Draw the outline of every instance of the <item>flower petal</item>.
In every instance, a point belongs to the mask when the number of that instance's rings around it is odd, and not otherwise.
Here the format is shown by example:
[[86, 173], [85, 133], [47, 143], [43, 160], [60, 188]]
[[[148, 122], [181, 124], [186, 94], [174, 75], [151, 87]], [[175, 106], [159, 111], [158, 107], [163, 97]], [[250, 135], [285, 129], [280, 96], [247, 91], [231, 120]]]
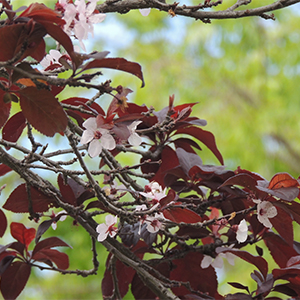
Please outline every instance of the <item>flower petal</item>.
[[113, 150], [116, 146], [116, 143], [113, 137], [111, 137], [113, 136], [109, 134], [105, 134], [101, 137], [100, 141], [101, 139], [101, 143], [103, 147], [104, 148], [109, 150]]
[[101, 153], [102, 149], [102, 146], [100, 140], [94, 139], [94, 141], [93, 139], [89, 145], [88, 152], [89, 154], [92, 158], [97, 156]]

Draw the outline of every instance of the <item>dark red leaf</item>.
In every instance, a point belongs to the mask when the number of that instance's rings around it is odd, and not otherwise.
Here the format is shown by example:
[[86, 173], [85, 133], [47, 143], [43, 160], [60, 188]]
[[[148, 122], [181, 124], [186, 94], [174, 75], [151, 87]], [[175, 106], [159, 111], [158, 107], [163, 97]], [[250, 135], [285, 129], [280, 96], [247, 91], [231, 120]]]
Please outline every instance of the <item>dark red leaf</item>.
[[11, 235], [18, 241], [24, 245], [25, 245], [26, 249], [28, 249], [29, 244], [33, 241], [35, 237], [36, 231], [34, 228], [31, 228], [27, 229], [24, 225], [20, 223], [12, 222], [10, 225]]
[[274, 269], [272, 272], [273, 275], [275, 280], [282, 279], [290, 280], [289, 279], [289, 278], [297, 276], [299, 277], [300, 275], [300, 266], [299, 264], [290, 267], [278, 269]]
[[51, 249], [47, 249], [43, 248], [45, 249], [40, 250], [34, 254], [35, 255], [31, 258], [37, 261], [43, 262], [47, 263], [49, 261], [53, 262], [59, 269], [65, 270], [69, 268], [69, 258], [67, 254], [57, 251], [59, 250]]
[[3, 100], [4, 91], [0, 90], [0, 127], [1, 129], [6, 122], [9, 117], [10, 113], [11, 105], [11, 103], [5, 103]]
[[[179, 162], [177, 156], [175, 152], [171, 147], [167, 146], [165, 146], [161, 154], [161, 157], [154, 161], [161, 159], [161, 165], [157, 167], [157, 165], [151, 164], [147, 165], [143, 165], [141, 169], [142, 169], [143, 173], [149, 173], [153, 172], [156, 174], [149, 180], [158, 182], [160, 185], [164, 187], [164, 178], [166, 174], [167, 171], [172, 169], [179, 165]], [[150, 151], [155, 151], [153, 146], [153, 148], [150, 148]]]
[[[20, 60], [34, 53], [34, 52], [39, 46], [42, 40], [42, 37], [47, 33], [40, 25], [36, 24], [35, 26], [31, 23], [23, 24], [25, 23], [19, 23], [7, 26], [2, 26], [0, 29], [0, 44], [6, 46], [1, 50], [0, 57], [0, 61], [6, 61], [11, 59], [20, 51], [26, 39], [29, 45], [22, 56], [19, 60]], [[35, 28], [32, 31], [32, 26]]]
[[4, 234], [6, 230], [7, 226], [7, 219], [3, 211], [0, 208], [0, 236], [1, 238]]
[[41, 3], [33, 3], [20, 14], [19, 17], [24, 17], [31, 18], [38, 22], [50, 22], [55, 23], [61, 26], [65, 24], [65, 22], [61, 17], [61, 15], [57, 12], [49, 8], [45, 5]]
[[202, 150], [198, 144], [194, 141], [192, 139], [184, 138], [179, 138], [175, 140], [174, 139], [174, 143], [176, 147], [177, 148], [181, 148], [185, 150], [186, 152], [193, 153], [197, 153], [193, 150], [192, 146], [198, 149], [198, 150]]
[[[117, 279], [118, 277], [118, 284], [120, 293], [123, 298], [128, 291], [129, 286], [132, 282], [134, 276], [136, 272], [134, 269], [124, 264], [120, 260], [116, 260], [115, 264]], [[103, 296], [107, 296], [108, 297], [112, 295], [114, 289], [112, 277], [109, 266], [111, 258], [111, 255], [109, 255], [106, 262], [106, 268], [103, 280], [102, 281], [102, 292]], [[144, 253], [149, 250], [147, 246], [144, 242], [140, 241], [132, 248], [132, 252], [136, 254], [142, 260]]]
[[[3, 206], [3, 208], [11, 211], [17, 213], [29, 213], [29, 201], [27, 195], [26, 188], [25, 184], [21, 184], [12, 192], [7, 200]], [[30, 187], [32, 206], [34, 212], [43, 212], [48, 211], [49, 208], [54, 206], [54, 199], [42, 193], [33, 187]]]
[[196, 138], [209, 148], [213, 153], [222, 165], [223, 163], [224, 165], [223, 158], [216, 145], [215, 138], [213, 134], [200, 128], [193, 126], [191, 126], [187, 128], [178, 129], [175, 134], [187, 134], [192, 136]]
[[51, 248], [56, 247], [62, 246], [65, 247], [70, 247], [70, 246], [60, 239], [56, 237], [49, 237], [51, 238], [47, 238], [37, 243], [32, 253], [33, 260], [36, 254], [37, 253], [42, 250]]
[[275, 189], [291, 187], [298, 187], [299, 185], [298, 181], [292, 177], [292, 176], [287, 173], [278, 173], [274, 175], [270, 182], [268, 186], [269, 189]]
[[288, 203], [284, 201], [277, 201], [276, 203], [276, 207], [281, 207], [291, 215], [292, 215], [294, 221], [296, 221], [299, 225], [300, 223], [300, 204], [294, 201]]
[[0, 176], [2, 176], [11, 171], [12, 171], [12, 169], [6, 165], [4, 164], [0, 164]]
[[0, 255], [0, 276], [4, 273], [7, 268], [11, 265], [13, 261], [16, 257], [16, 256], [13, 252], [7, 251]]
[[247, 188], [252, 191], [254, 191], [256, 190], [257, 180], [250, 175], [246, 174], [238, 174], [236, 175], [231, 177], [224, 182], [220, 187], [226, 186], [229, 185], [234, 185], [241, 186]]
[[[146, 299], [150, 300], [158, 298], [156, 296], [148, 286], [145, 286], [144, 282], [141, 279], [136, 273], [131, 284], [131, 290], [133, 295], [136, 300], [146, 300]], [[169, 278], [170, 268], [170, 264], [166, 263], [168, 262], [164, 262], [154, 266], [154, 269], [167, 278]]]
[[[122, 297], [123, 297], [127, 294], [129, 287], [129, 283], [130, 285], [136, 272], [133, 268], [130, 267], [125, 265], [121, 262], [117, 260], [115, 265], [117, 278], [118, 278], [118, 285], [121, 296]], [[104, 297], [107, 297], [112, 296], [114, 288], [113, 281], [110, 269], [107, 267], [105, 271], [104, 276], [102, 282], [102, 293]], [[108, 260], [111, 259], [109, 255]]]
[[58, 182], [59, 188], [63, 198], [62, 200], [67, 203], [72, 204], [70, 205], [76, 206], [76, 199], [72, 189], [71, 188], [68, 184], [65, 184], [63, 176], [60, 173], [58, 176]]
[[[170, 273], [170, 279], [182, 282], [189, 282], [193, 290], [199, 291], [203, 293], [207, 293], [211, 296], [217, 298], [220, 296], [217, 292], [217, 285], [218, 287], [217, 277], [214, 268], [210, 266], [205, 269], [201, 269], [200, 265], [203, 258], [203, 254], [195, 252], [193, 253], [188, 253], [184, 258], [175, 260], [172, 261], [173, 269]], [[183, 286], [175, 288], [172, 288], [173, 292], [178, 296], [181, 297], [187, 294], [190, 294], [190, 291]]]
[[161, 208], [163, 208], [169, 204], [170, 202], [175, 201], [178, 197], [174, 190], [170, 189], [168, 192], [167, 196], [166, 196], [159, 201]]
[[105, 58], [103, 59], [96, 59], [88, 63], [84, 66], [84, 70], [85, 70], [93, 68], [108, 68], [112, 69], [119, 70], [130, 73], [133, 75], [137, 76], [142, 82], [142, 87], [145, 85], [142, 72], [141, 67], [138, 63], [130, 62], [123, 58]]
[[46, 220], [41, 223], [40, 224], [37, 230], [35, 239], [35, 243], [39, 243], [38, 242], [43, 234], [48, 230], [51, 225], [55, 220], [53, 219], [49, 219], [51, 220]]
[[4, 299], [7, 300], [12, 300], [17, 298], [24, 288], [27, 282], [31, 272], [31, 266], [28, 264], [24, 262], [16, 261], [11, 264], [2, 275], [1, 278], [0, 285], [0, 289]]
[[34, 87], [28, 87], [18, 91], [21, 95], [20, 100], [20, 104], [24, 115], [29, 122], [32, 126], [43, 134], [52, 137], [56, 133], [62, 133], [65, 129], [67, 125], [68, 121], [66, 114], [61, 106], [57, 100], [50, 91], [44, 90], [39, 90]]
[[281, 268], [285, 268], [290, 258], [294, 256], [297, 256], [298, 254], [294, 249], [294, 248], [289, 245], [288, 244], [283, 238], [276, 234], [271, 232], [265, 232], [263, 236], [264, 241], [269, 249], [272, 256], [275, 261]]
[[274, 204], [276, 206], [277, 210], [277, 214], [273, 219], [272, 217], [271, 222], [274, 227], [283, 239], [284, 239], [292, 248], [294, 239], [293, 230], [293, 225], [292, 223], [293, 221], [288, 213], [284, 210], [276, 205], [277, 204], [275, 201]]
[[238, 289], [241, 289], [246, 290], [250, 295], [249, 289], [248, 287], [241, 284], [237, 282], [227, 282], [228, 284]]
[[168, 207], [162, 211], [164, 217], [174, 222], [179, 223], [183, 222], [186, 223], [194, 223], [201, 222], [202, 220], [201, 216], [198, 215], [198, 214], [191, 210], [187, 208], [183, 208], [174, 206], [170, 207]]
[[[288, 286], [291, 284], [279, 284], [274, 287], [274, 291], [282, 293], [286, 295], [294, 297], [298, 296], [298, 293], [293, 289]], [[282, 299], [278, 298], [276, 298], [280, 300]], [[267, 298], [265, 299], [269, 299], [271, 298]]]
[[3, 135], [3, 139], [12, 142], [16, 142], [22, 133], [24, 128], [26, 127], [26, 120], [22, 112], [19, 112], [14, 115], [8, 120], [3, 128], [2, 133]]

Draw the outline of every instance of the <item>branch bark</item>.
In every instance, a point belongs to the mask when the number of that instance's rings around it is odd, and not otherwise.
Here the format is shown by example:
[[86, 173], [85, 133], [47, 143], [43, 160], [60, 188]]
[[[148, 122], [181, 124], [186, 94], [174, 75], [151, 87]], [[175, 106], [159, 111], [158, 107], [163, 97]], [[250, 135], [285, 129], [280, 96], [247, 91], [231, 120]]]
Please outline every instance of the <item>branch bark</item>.
[[[281, 9], [300, 3], [300, 0], [278, 0], [271, 4], [258, 7], [253, 9], [235, 10], [242, 5], [236, 5], [224, 10], [210, 10], [204, 11], [202, 3], [197, 6], [189, 7], [186, 5], [177, 5], [177, 3], [169, 4], [156, 0], [112, 0], [107, 0], [102, 4], [98, 4], [97, 9], [102, 13], [120, 13], [122, 14], [127, 13], [132, 10], [144, 8], [155, 8], [162, 11], [168, 12], [171, 10], [177, 15], [188, 17], [197, 20], [201, 20], [206, 23], [213, 19], [234, 19], [246, 17], [257, 16], [267, 19], [269, 18], [273, 19], [275, 18], [267, 13], [272, 13], [273, 11]], [[250, 1], [244, 2], [243, 5], [247, 5]]]

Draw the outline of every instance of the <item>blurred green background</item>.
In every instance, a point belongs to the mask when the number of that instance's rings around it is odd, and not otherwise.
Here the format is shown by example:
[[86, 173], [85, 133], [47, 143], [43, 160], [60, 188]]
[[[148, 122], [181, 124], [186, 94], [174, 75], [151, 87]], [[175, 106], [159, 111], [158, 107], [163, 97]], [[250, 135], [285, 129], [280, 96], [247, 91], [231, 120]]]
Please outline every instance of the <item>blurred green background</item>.
[[[178, 16], [172, 18], [165, 13], [153, 9], [148, 17], [143, 17], [137, 10], [124, 15], [108, 14], [104, 22], [96, 26], [94, 38], [90, 38], [87, 46], [88, 50], [111, 51], [110, 57], [118, 56], [140, 63], [143, 69], [146, 86], [141, 89], [139, 80], [125, 73], [103, 70], [104, 76], [98, 79], [102, 82], [113, 77], [112, 86], [122, 85], [130, 88], [135, 92], [129, 95], [130, 101], [154, 107], [157, 111], [168, 105], [168, 96], [175, 93], [175, 104], [199, 102], [194, 108], [193, 114], [208, 121], [207, 130], [213, 132], [228, 169], [244, 168], [259, 173], [269, 181], [276, 172], [288, 172], [297, 179], [300, 174], [300, 123], [299, 119], [300, 69], [300, 5], [274, 12], [277, 21], [266, 20], [256, 17], [233, 20], [212, 20], [212, 24], [205, 24]], [[98, 275], [85, 278], [69, 275], [62, 276], [49, 272], [35, 270], [25, 291], [21, 294], [20, 299], [101, 299], [101, 283], [107, 251], [99, 244], [100, 269]], [[71, 219], [63, 223], [59, 224], [56, 233], [51, 228], [44, 236], [58, 235], [74, 248], [65, 251], [70, 255], [71, 268], [91, 269], [91, 253], [85, 250], [91, 248], [89, 238], [80, 227], [73, 226]], [[8, 185], [1, 197], [2, 205], [14, 186], [22, 182], [16, 177], [9, 174], [0, 178], [0, 186], [5, 183]], [[229, 275], [225, 273], [218, 273], [224, 284], [220, 288], [220, 293], [238, 292], [225, 283], [241, 279], [240, 275], [231, 271]], [[217, 164], [217, 161], [206, 148], [200, 154], [205, 164]], [[11, 220], [24, 222], [26, 226], [38, 227], [33, 223], [29, 224], [26, 216], [12, 215]], [[237, 262], [235, 268], [249, 274], [253, 267], [244, 263]], [[32, 1], [12, 1], [14, 8], [24, 5], [29, 5]], [[104, 97], [99, 104], [105, 107], [111, 101], [111, 97]], [[245, 277], [241, 283], [254, 287], [254, 282]], [[226, 8], [237, 1], [224, 1], [220, 9]], [[12, 241], [8, 232], [0, 244]], [[54, 7], [55, 1], [44, 1], [50, 7]], [[91, 94], [81, 90], [81, 95], [87, 97]], [[260, 3], [267, 4], [275, 1], [252, 1]], [[70, 97], [75, 95], [64, 93], [62, 97]], [[299, 242], [299, 233], [296, 238]]]

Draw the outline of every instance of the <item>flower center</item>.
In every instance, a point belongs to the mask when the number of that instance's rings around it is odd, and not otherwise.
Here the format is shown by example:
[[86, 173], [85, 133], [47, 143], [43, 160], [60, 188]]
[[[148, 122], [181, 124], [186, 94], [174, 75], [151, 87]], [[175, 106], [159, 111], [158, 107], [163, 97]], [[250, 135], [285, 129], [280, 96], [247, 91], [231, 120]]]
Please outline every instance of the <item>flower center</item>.
[[102, 136], [101, 132], [97, 130], [94, 132], [94, 139], [100, 139]]

